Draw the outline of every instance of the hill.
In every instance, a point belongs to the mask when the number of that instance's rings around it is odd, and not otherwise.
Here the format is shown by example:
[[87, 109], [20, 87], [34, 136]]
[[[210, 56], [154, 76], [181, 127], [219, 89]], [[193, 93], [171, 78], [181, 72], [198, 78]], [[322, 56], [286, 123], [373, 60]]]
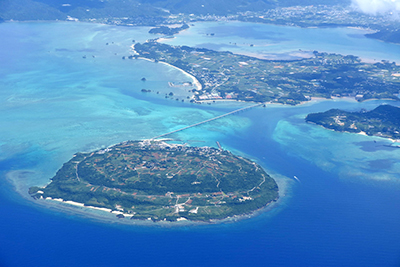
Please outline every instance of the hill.
[[369, 38], [381, 40], [387, 42], [396, 43], [400, 43], [400, 30], [382, 30], [375, 33], [369, 34], [364, 35]]
[[72, 201], [89, 207], [111, 211], [120, 218], [129, 217], [133, 219], [150, 219], [154, 221], [166, 220], [171, 221], [186, 219], [196, 221], [208, 221], [238, 215], [248, 214], [267, 205], [278, 198], [278, 187], [274, 180], [257, 164], [245, 158], [238, 157], [227, 151], [206, 147], [197, 148], [171, 144], [155, 141], [129, 141], [101, 150], [89, 153], [78, 153], [60, 169], [49, 184], [43, 188], [35, 187], [31, 188], [29, 192], [34, 198], [56, 199], [68, 202]]
[[68, 16], [80, 19], [87, 19], [91, 18], [100, 19], [122, 17], [126, 17], [135, 21], [144, 21], [150, 25], [157, 25], [148, 18], [168, 17], [171, 14], [176, 14], [180, 13], [202, 15], [209, 14], [224, 15], [247, 11], [259, 11], [281, 6], [304, 5], [314, 5], [323, 4], [327, 5], [342, 4], [349, 4], [349, 0], [308, 0], [299, 2], [291, 0], [250, 0], [246, 1], [240, 0], [194, 0], [190, 1], [178, 0], [126, 0], [122, 1], [116, 0], [71, 0], [67, 1], [59, 0], [2, 0], [0, 3], [0, 16], [6, 20], [47, 20], [66, 19]]
[[367, 111], [363, 110], [359, 112], [349, 112], [337, 109], [332, 109], [325, 112], [309, 114], [306, 118], [306, 122], [311, 122], [322, 126], [326, 128], [335, 130], [335, 131], [359, 133], [363, 132], [371, 136], [378, 136], [396, 139], [400, 139], [400, 108], [389, 105], [381, 105], [374, 109], [375, 110]]

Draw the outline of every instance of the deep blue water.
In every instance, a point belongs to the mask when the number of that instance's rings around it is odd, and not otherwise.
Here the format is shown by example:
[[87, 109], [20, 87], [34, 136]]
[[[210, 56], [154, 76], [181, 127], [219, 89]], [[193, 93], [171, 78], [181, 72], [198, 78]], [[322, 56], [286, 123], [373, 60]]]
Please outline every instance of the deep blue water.
[[[20, 187], [47, 182], [58, 168], [76, 152], [131, 139], [149, 137], [235, 109], [230, 107], [185, 104], [155, 96], [139, 94], [143, 84], [139, 78], [146, 76], [150, 85], [160, 89], [172, 77], [180, 79], [176, 73], [157, 65], [157, 74], [154, 65], [124, 62], [119, 58], [133, 37], [145, 35], [146, 30], [140, 31], [105, 26], [58, 24], [33, 25], [29, 24], [0, 26], [0, 31], [8, 31], [9, 40], [3, 44], [1, 55], [7, 56], [8, 64], [0, 64], [0, 266], [218, 266], [400, 266], [400, 219], [399, 150], [382, 147], [390, 141], [381, 139], [328, 131], [304, 122], [304, 114], [325, 110], [335, 107], [349, 110], [372, 109], [383, 101], [361, 102], [329, 101], [296, 107], [279, 106], [254, 109], [179, 133], [174, 138], [185, 140], [203, 140], [199, 145], [214, 145], [217, 140], [226, 148], [257, 161], [286, 187], [278, 206], [255, 217], [231, 223], [175, 227], [124, 225], [113, 222], [98, 221], [74, 213], [44, 208], [22, 198], [13, 187], [13, 183]], [[106, 49], [105, 40], [117, 40], [120, 46], [113, 48], [118, 55], [118, 60]], [[96, 60], [82, 61], [81, 47], [95, 51]], [[6, 172], [24, 170], [25, 176], [11, 182], [6, 179]], [[50, 33], [60, 31], [59, 27], [74, 40], [61, 40]], [[19, 52], [9, 56], [4, 51], [13, 47]], [[63, 47], [75, 52], [64, 54], [58, 50]], [[91, 36], [81, 44], [82, 36]], [[292, 179], [295, 174], [301, 182]], [[40, 53], [45, 55], [42, 63]], [[44, 39], [43, 32], [49, 35]], [[399, 106], [399, 102], [390, 103]]]
[[[267, 137], [260, 137], [259, 131], [268, 131], [267, 126], [261, 124], [251, 128], [237, 138], [228, 137], [221, 142], [258, 158], [267, 158], [268, 167], [281, 171], [283, 175], [291, 176], [295, 174], [301, 179], [301, 183], [293, 186], [291, 196], [279, 208], [250, 219], [228, 224], [177, 228], [111, 225], [34, 207], [20, 200], [17, 194], [12, 191], [9, 184], [2, 181], [0, 199], [0, 235], [1, 243], [0, 257], [2, 266], [109, 266], [122, 265], [145, 266], [174, 266], [178, 265], [193, 266], [215, 265], [234, 266], [398, 266], [400, 262], [400, 248], [398, 242], [400, 235], [398, 224], [400, 217], [398, 188], [379, 187], [374, 185], [339, 181], [337, 176], [321, 170], [312, 164], [295, 156], [289, 156]], [[14, 162], [7, 162], [1, 166], [2, 170], [7, 170], [8, 166], [17, 166], [20, 159], [16, 158]], [[257, 112], [249, 112], [246, 116], [258, 116]]]

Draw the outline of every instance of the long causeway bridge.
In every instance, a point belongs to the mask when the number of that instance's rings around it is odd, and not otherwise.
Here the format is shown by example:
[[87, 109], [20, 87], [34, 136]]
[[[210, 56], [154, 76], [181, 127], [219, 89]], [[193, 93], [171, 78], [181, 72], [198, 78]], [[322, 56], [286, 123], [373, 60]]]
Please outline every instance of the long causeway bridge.
[[210, 119], [184, 127], [177, 130], [172, 131], [152, 138], [149, 140], [152, 140], [167, 136], [187, 129], [201, 125], [209, 122], [214, 121], [227, 116], [230, 115], [243, 111], [259, 106], [264, 105], [264, 103], [261, 103], [253, 105], [238, 109]]

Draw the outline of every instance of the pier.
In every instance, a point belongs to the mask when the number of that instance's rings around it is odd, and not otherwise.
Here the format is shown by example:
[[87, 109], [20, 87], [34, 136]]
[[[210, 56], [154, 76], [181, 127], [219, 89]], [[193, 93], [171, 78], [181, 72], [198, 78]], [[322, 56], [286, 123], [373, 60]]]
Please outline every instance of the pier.
[[194, 127], [204, 124], [209, 122], [214, 121], [227, 116], [243, 111], [256, 107], [263, 105], [264, 105], [264, 103], [260, 103], [258, 104], [257, 104], [242, 108], [232, 111], [216, 117], [191, 125], [187, 126], [183, 128], [166, 133], [152, 138], [149, 140], [152, 140], [167, 136], [168, 135], [188, 129]]

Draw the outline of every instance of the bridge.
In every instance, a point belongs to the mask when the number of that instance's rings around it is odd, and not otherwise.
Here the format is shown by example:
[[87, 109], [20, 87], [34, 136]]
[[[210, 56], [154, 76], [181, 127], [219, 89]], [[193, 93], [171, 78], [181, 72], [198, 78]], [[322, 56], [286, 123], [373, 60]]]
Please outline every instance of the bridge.
[[154, 137], [149, 140], [153, 141], [152, 140], [167, 136], [187, 129], [201, 125], [209, 122], [214, 121], [227, 116], [243, 111], [259, 106], [264, 105], [264, 103], [260, 103], [258, 104], [257, 104], [242, 108], [232, 111], [216, 117], [191, 125], [167, 133]]

